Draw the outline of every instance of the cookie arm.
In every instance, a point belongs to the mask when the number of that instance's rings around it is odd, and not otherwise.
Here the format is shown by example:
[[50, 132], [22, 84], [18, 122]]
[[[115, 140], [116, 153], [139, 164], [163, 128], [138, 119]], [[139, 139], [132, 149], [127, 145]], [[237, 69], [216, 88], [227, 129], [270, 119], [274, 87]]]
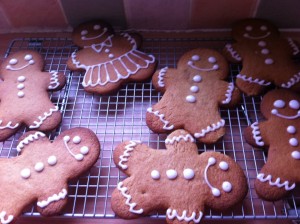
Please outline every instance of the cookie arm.
[[241, 94], [239, 89], [235, 87], [234, 83], [232, 82], [230, 83], [222, 81], [222, 86], [223, 86], [225, 91], [222, 92], [222, 94], [220, 98], [222, 99], [220, 102], [221, 105], [228, 107], [234, 106], [240, 102], [241, 98]]
[[262, 123], [256, 122], [254, 122], [254, 123], [247, 127], [244, 132], [244, 137], [246, 141], [246, 142], [255, 147], [263, 148], [269, 146], [269, 142], [268, 137], [266, 133], [265, 128], [267, 126], [266, 122], [260, 122]]
[[50, 90], [54, 91], [62, 89], [65, 85], [66, 81], [66, 78], [64, 74], [56, 71], [51, 71], [49, 72], [50, 78], [49, 83], [48, 90]]
[[[175, 76], [176, 78], [176, 74], [173, 74], [177, 72], [177, 69], [167, 68], [169, 67], [165, 67], [158, 70], [157, 70], [153, 76], [152, 81], [152, 83], [154, 87], [157, 91], [162, 92], [164, 93], [169, 85], [171, 85], [171, 82], [173, 82], [173, 77]], [[175, 79], [174, 81], [176, 81]]]
[[228, 44], [230, 43], [226, 44], [223, 50], [223, 54], [227, 59], [229, 61], [233, 63], [238, 63], [242, 61], [242, 57], [241, 57], [239, 52], [237, 48], [237, 44]]

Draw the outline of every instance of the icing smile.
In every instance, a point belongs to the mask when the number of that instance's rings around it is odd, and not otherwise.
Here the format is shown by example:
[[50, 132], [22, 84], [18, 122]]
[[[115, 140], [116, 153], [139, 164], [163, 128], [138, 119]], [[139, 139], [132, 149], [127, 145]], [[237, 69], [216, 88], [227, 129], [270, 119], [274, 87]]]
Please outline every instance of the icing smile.
[[264, 35], [259, 36], [255, 36], [257, 37], [252, 36], [247, 33], [246, 32], [243, 36], [246, 38], [251, 39], [262, 39], [267, 37], [272, 33], [268, 32]]
[[219, 65], [217, 63], [216, 65], [217, 59], [213, 56], [208, 57], [208, 59], [207, 59], [209, 63], [213, 64], [214, 65], [210, 68], [201, 68], [195, 65], [194, 62], [196, 61], [200, 61], [201, 59], [199, 55], [194, 55], [191, 57], [191, 61], [190, 59], [187, 64], [192, 68], [199, 71], [214, 71], [219, 69]]
[[[286, 119], [293, 120], [291, 119], [296, 119], [300, 117], [300, 109], [299, 111], [300, 106], [300, 102], [296, 100], [291, 100], [288, 104], [288, 106], [292, 109], [297, 110], [297, 111], [295, 115], [291, 116], [284, 115], [279, 113], [278, 109], [272, 109], [271, 112], [274, 115], [281, 118]], [[280, 100], [276, 100], [273, 104], [274, 107], [277, 108], [281, 109], [285, 107], [286, 106], [286, 102], [282, 100], [278, 99]]]
[[18, 71], [16, 70], [21, 70], [29, 66], [30, 65], [32, 65], [36, 62], [33, 59], [32, 55], [30, 54], [28, 54], [24, 56], [24, 60], [27, 61], [28, 61], [28, 63], [20, 67], [12, 67], [12, 66], [17, 64], [19, 62], [18, 59], [14, 58], [10, 59], [9, 63], [6, 67], [7, 70]]
[[82, 33], [82, 35], [81, 39], [84, 40], [93, 40], [101, 37], [107, 32], [107, 28], [105, 28], [104, 27], [103, 32], [96, 36], [92, 37], [88, 37], [84, 36], [87, 34], [87, 31], [82, 31], [81, 35]]

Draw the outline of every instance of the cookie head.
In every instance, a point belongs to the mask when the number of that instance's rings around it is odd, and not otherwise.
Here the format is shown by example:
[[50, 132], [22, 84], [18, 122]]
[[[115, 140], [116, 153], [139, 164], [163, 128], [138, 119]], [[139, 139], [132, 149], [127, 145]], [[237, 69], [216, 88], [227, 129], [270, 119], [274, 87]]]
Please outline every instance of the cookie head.
[[90, 46], [93, 44], [100, 44], [104, 42], [112, 33], [113, 35], [113, 31], [109, 24], [106, 23], [102, 21], [91, 21], [82, 24], [75, 28], [72, 35], [73, 39], [73, 42], [77, 45], [81, 47]]
[[279, 35], [279, 32], [277, 28], [272, 24], [269, 21], [261, 19], [246, 19], [238, 22], [233, 26], [232, 33], [234, 39], [237, 40], [242, 41], [263, 40], [270, 39], [275, 37], [276, 39]]

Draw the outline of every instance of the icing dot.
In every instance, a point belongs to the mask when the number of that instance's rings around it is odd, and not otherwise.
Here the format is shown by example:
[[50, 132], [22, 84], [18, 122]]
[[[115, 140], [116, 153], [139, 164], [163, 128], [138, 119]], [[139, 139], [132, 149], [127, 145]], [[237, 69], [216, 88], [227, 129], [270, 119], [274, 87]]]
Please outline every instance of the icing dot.
[[269, 50], [265, 48], [261, 50], [261, 53], [267, 55], [265, 54], [269, 54]]
[[159, 171], [155, 170], [154, 169], [151, 173], [151, 177], [155, 180], [156, 180], [160, 179], [160, 175]]
[[285, 106], [285, 102], [282, 100], [277, 100], [272, 104], [276, 107], [279, 108], [283, 108]]
[[57, 163], [57, 159], [56, 156], [50, 156], [47, 161], [49, 165], [53, 166], [54, 165]]
[[20, 76], [16, 79], [20, 82], [24, 82], [26, 79], [26, 77], [24, 76]]
[[198, 83], [201, 82], [202, 78], [200, 75], [196, 75], [193, 77], [193, 81]]
[[192, 103], [196, 102], [196, 97], [191, 95], [189, 95], [186, 97], [186, 101], [190, 103]]
[[14, 65], [18, 63], [18, 60], [15, 58], [11, 58], [13, 59], [10, 59], [9, 63], [10, 65]]
[[26, 54], [28, 55], [25, 55], [24, 59], [28, 61], [32, 59], [33, 58], [31, 54]]
[[105, 53], [109, 53], [111, 51], [109, 49], [105, 49]]
[[291, 138], [290, 140], [289, 138], [289, 143], [290, 145], [295, 147], [296, 146], [298, 145], [298, 140], [295, 138]]
[[86, 146], [84, 146], [80, 148], [80, 152], [84, 155], [88, 154], [89, 150], [90, 149]]
[[63, 140], [66, 142], [68, 142], [70, 140], [70, 136], [64, 136]]
[[260, 30], [265, 31], [267, 30], [267, 27], [263, 25], [263, 26], [260, 27]]
[[166, 176], [167, 174], [168, 179], [172, 180], [176, 178], [177, 176], [177, 171], [173, 169], [168, 170], [166, 172]]
[[220, 69], [219, 68], [219, 65], [215, 64], [214, 66], [213, 64], [213, 69], [216, 70]]
[[114, 58], [114, 54], [109, 54], [108, 57], [110, 58]]
[[75, 136], [73, 139], [73, 143], [75, 144], [79, 144], [81, 142], [81, 138], [79, 136]]
[[200, 56], [198, 55], [193, 55], [191, 59], [194, 61], [196, 61], [200, 60]]
[[296, 100], [291, 100], [289, 103], [290, 108], [295, 109], [299, 109], [300, 105], [298, 101]]
[[19, 98], [20, 98], [24, 97], [25, 93], [23, 91], [19, 91], [17, 94]]
[[215, 57], [212, 56], [208, 58], [208, 62], [212, 63], [216, 63], [216, 61], [217, 61]]
[[183, 175], [185, 179], [189, 180], [194, 178], [195, 174], [193, 170], [188, 168], [189, 169], [184, 169], [183, 174]]
[[247, 31], [252, 31], [253, 27], [252, 29], [252, 26], [246, 26], [245, 29]]
[[222, 189], [226, 192], [230, 192], [232, 189], [232, 184], [230, 182], [226, 181], [222, 183]]
[[79, 161], [83, 160], [84, 156], [81, 154], [76, 154], [75, 157], [75, 159]]
[[81, 33], [82, 36], [88, 34], [88, 31], [86, 30], [82, 30]]
[[36, 163], [34, 169], [36, 170], [34, 171], [41, 172], [44, 168], [44, 164], [41, 162], [37, 162], [39, 163]]
[[266, 59], [265, 60], [265, 64], [270, 65], [274, 63], [273, 59], [269, 58], [268, 58]]
[[31, 174], [30, 169], [26, 168], [23, 169], [23, 171], [22, 169], [20, 174], [22, 178], [23, 177], [25, 179], [29, 178]]
[[225, 170], [223, 171], [227, 171], [229, 167], [228, 163], [224, 161], [221, 161], [219, 164], [220, 169]]
[[273, 109], [272, 108], [271, 113], [275, 115], [278, 114], [278, 110], [277, 109]]
[[267, 46], [266, 45], [266, 42], [264, 41], [259, 41], [258, 44], [258, 46], [263, 47]]
[[25, 85], [21, 83], [17, 85], [17, 89], [21, 90], [24, 89]]
[[101, 26], [97, 24], [98, 25], [94, 25], [93, 29], [95, 30], [99, 30], [101, 27]]
[[215, 164], [216, 163], [216, 159], [214, 157], [210, 157], [208, 160], [208, 164], [211, 165]]
[[197, 93], [199, 91], [199, 87], [195, 86], [191, 86], [193, 87], [190, 87], [190, 91], [194, 93]]
[[215, 197], [219, 197], [221, 194], [220, 190], [216, 188], [212, 188], [212, 193]]
[[295, 159], [299, 160], [300, 158], [300, 152], [298, 151], [293, 151], [291, 154], [291, 156]]
[[34, 60], [30, 60], [29, 63], [30, 65], [34, 64]]
[[295, 126], [288, 126], [287, 128], [287, 132], [291, 134], [295, 134], [296, 133], [296, 129]]

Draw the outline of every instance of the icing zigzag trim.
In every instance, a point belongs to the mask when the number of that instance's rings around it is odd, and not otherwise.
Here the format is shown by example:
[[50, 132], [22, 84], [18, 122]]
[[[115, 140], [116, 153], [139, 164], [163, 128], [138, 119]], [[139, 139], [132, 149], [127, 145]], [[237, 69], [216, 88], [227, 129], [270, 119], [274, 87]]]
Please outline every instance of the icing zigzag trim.
[[224, 126], [225, 125], [225, 121], [226, 120], [222, 119], [216, 123], [214, 123], [208, 126], [204, 129], [202, 129], [200, 133], [196, 133], [193, 135], [197, 138], [203, 137], [208, 133], [216, 130]]
[[119, 157], [120, 160], [118, 164], [124, 171], [126, 168], [127, 170], [128, 166], [124, 164], [122, 164], [128, 161], [128, 157], [130, 157], [130, 152], [133, 151], [136, 146], [136, 145], [142, 143], [139, 141], [135, 141], [131, 140], [129, 144], [125, 146], [125, 150], [126, 149], [123, 154]]
[[52, 202], [55, 202], [65, 198], [67, 195], [67, 191], [66, 189], [62, 189], [62, 191], [57, 194], [53, 194], [53, 195], [47, 198], [47, 200], [39, 201], [37, 202], [37, 206], [41, 207], [42, 208], [43, 208], [47, 206]]
[[203, 214], [200, 210], [199, 215], [198, 219], [197, 217], [197, 213], [193, 211], [191, 216], [187, 216], [187, 210], [183, 210], [182, 215], [180, 216], [177, 211], [177, 210], [169, 208], [166, 212], [166, 217], [167, 215], [168, 219], [173, 220], [175, 218], [179, 220], [179, 221], [183, 221], [183, 220], [187, 222], [193, 221], [195, 223], [199, 223], [201, 220], [203, 216]]
[[[17, 123], [14, 125], [12, 125], [12, 121], [10, 121], [4, 126], [0, 126], [0, 130], [7, 128], [12, 129], [14, 129], [18, 127], [19, 125], [19, 123]], [[1, 125], [3, 121], [1, 119], [0, 121], [0, 125]]]
[[178, 142], [181, 140], [184, 140], [185, 142], [189, 141], [191, 142], [195, 142], [194, 138], [189, 134], [187, 134], [185, 135], [173, 136], [172, 138], [168, 138], [165, 140], [165, 144], [173, 144], [175, 141]]
[[234, 91], [234, 85], [231, 81], [231, 83], [229, 83], [225, 96], [226, 96], [226, 99], [222, 101], [222, 104], [226, 104], [230, 103], [233, 91]]
[[225, 47], [226, 49], [231, 55], [235, 60], [240, 61], [242, 60], [241, 56], [233, 49], [231, 44], [226, 44]]
[[262, 86], [267, 86], [271, 85], [271, 82], [266, 82], [268, 81], [257, 79], [259, 78], [254, 79], [251, 77], [247, 77], [246, 75], [238, 74], [237, 77], [238, 79], [242, 79], [242, 80], [250, 83], [254, 83]]
[[258, 122], [254, 122], [251, 126], [252, 130], [252, 134], [256, 144], [259, 146], [264, 146], [264, 143], [261, 136], [260, 130], [258, 124]]
[[9, 215], [6, 220], [5, 218], [6, 212], [4, 211], [3, 210], [0, 214], [0, 222], [3, 224], [8, 224], [13, 221], [14, 217], [13, 215]]
[[19, 143], [17, 146], [17, 148], [16, 148], [18, 152], [21, 152], [23, 148], [31, 142], [35, 141], [33, 140], [38, 140], [40, 135], [40, 137], [45, 137], [45, 134], [41, 132], [34, 132], [36, 133], [32, 134], [29, 135], [21, 141]]
[[[48, 89], [56, 89], [60, 84], [58, 80], [58, 72], [54, 71], [50, 71], [51, 76], [50, 81], [50, 86], [49, 84]], [[54, 87], [53, 85], [54, 83]]]
[[166, 67], [162, 68], [159, 72], [158, 77], [158, 83], [159, 87], [165, 87], [164, 81], [164, 77], [168, 69], [167, 65]]
[[293, 50], [293, 55], [297, 55], [300, 51], [299, 52], [299, 48], [295, 43], [292, 38], [287, 38], [287, 40], [289, 44]]
[[49, 112], [44, 112], [44, 116], [38, 116], [39, 121], [34, 121], [34, 123], [33, 121], [34, 125], [30, 125], [29, 128], [31, 129], [40, 127], [40, 126], [43, 122], [45, 120], [53, 114], [53, 112], [54, 112], [58, 111], [58, 107], [56, 105], [55, 108], [50, 108]]
[[287, 83], [285, 83], [281, 84], [281, 87], [284, 88], [289, 88], [291, 87], [300, 81], [300, 72], [296, 74], [291, 78], [290, 79]]
[[[164, 114], [160, 114], [160, 112], [158, 111], [153, 111], [152, 107], [151, 107], [147, 109], [147, 112], [151, 113], [158, 117], [159, 117], [160, 121], [164, 123], [163, 129], [168, 130], [172, 130], [174, 127], [174, 125], [170, 125], [170, 122], [164, 119], [165, 114], [164, 116]], [[169, 124], [169, 128], [168, 126]]]
[[289, 181], [284, 181], [283, 183], [279, 183], [282, 181], [281, 180], [279, 176], [274, 183], [272, 180], [272, 176], [271, 175], [267, 175], [266, 178], [264, 173], [260, 173], [257, 175], [257, 179], [262, 182], [267, 182], [268, 180], [269, 184], [269, 185], [278, 187], [279, 188], [284, 187], [286, 191], [289, 191], [295, 188], [296, 184], [294, 182], [290, 187], [289, 185]]

